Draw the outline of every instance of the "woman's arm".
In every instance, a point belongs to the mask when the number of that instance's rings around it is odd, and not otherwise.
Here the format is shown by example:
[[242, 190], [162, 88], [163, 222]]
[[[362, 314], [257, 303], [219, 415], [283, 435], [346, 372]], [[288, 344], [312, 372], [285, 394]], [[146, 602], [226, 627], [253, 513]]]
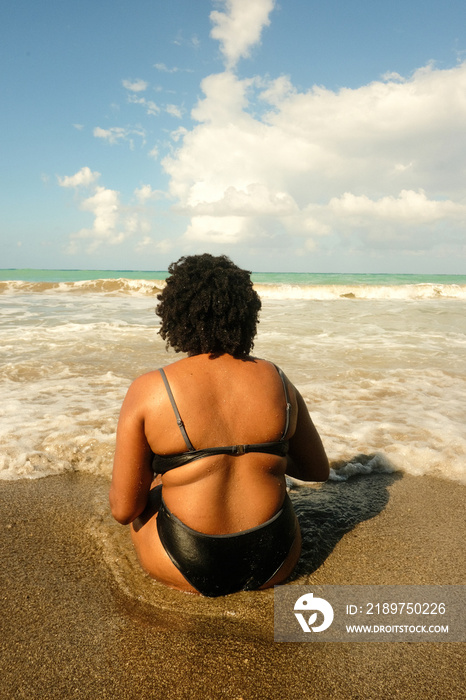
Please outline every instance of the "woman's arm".
[[142, 513], [146, 506], [151, 484], [154, 476], [151, 468], [152, 452], [145, 435], [144, 428], [144, 399], [145, 395], [143, 378], [138, 378], [130, 387], [123, 403], [117, 429], [116, 448], [113, 467], [112, 482], [109, 495], [110, 505], [113, 517], [122, 524], [129, 524]]
[[289, 448], [288, 463], [286, 473], [290, 476], [305, 481], [326, 481], [329, 476], [329, 462], [320, 437], [313, 423], [303, 398], [295, 388], [298, 411], [296, 429], [289, 441]]

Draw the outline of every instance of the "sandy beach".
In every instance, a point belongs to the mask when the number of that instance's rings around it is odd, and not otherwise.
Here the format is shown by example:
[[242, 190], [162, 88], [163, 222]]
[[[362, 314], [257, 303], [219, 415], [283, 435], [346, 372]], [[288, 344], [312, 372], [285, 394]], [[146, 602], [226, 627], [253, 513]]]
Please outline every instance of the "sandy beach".
[[[402, 643], [286, 644], [273, 642], [273, 591], [247, 593], [211, 600], [170, 591], [148, 579], [136, 566], [125, 529], [112, 521], [106, 509], [107, 478], [74, 474], [29, 481], [3, 482], [0, 486], [1, 623], [0, 697], [7, 699], [108, 698], [129, 700], [133, 698], [227, 698], [233, 700], [288, 698], [376, 699], [381, 697], [459, 699], [464, 693], [464, 643]], [[342, 507], [358, 512], [342, 530], [336, 527], [310, 568], [305, 572], [302, 565], [295, 583], [341, 584], [463, 584], [465, 579], [464, 547], [464, 518], [465, 486], [429, 477], [377, 474], [331, 485], [340, 502], [343, 494], [354, 494]], [[372, 511], [365, 506], [374, 494]]]

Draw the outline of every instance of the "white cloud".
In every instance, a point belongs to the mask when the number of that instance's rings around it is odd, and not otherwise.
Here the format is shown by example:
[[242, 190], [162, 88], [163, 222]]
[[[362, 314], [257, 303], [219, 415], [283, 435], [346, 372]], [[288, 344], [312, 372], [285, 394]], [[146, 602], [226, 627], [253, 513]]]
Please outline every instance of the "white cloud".
[[111, 127], [108, 129], [104, 129], [100, 127], [95, 127], [93, 131], [94, 137], [102, 139], [106, 141], [111, 145], [114, 145], [123, 142], [128, 142], [131, 148], [134, 148], [134, 143], [133, 136], [139, 136], [145, 143], [145, 130], [139, 127], [138, 128]]
[[230, 70], [235, 66], [240, 58], [248, 57], [252, 46], [260, 41], [262, 29], [270, 24], [269, 16], [275, 5], [275, 0], [222, 0], [225, 10], [224, 12], [212, 11], [210, 17], [213, 27], [211, 31], [212, 38], [219, 40], [221, 48], [227, 66]]
[[177, 241], [169, 239], [156, 240], [149, 236], [145, 236], [136, 244], [135, 248], [136, 252], [141, 252], [145, 254], [153, 253], [166, 254], [177, 248]]
[[[128, 102], [132, 104], [137, 104], [144, 107], [148, 115], [160, 115], [161, 109], [153, 100], [148, 100], [144, 97], [140, 97], [135, 94], [128, 95]], [[114, 128], [110, 130], [99, 129], [97, 134], [94, 129], [94, 135], [109, 139], [108, 140], [115, 143], [118, 138], [123, 138], [127, 130]], [[165, 113], [180, 119], [182, 118], [182, 110], [177, 106], [173, 104], [167, 104], [164, 108]]]
[[66, 188], [74, 188], [82, 186], [86, 187], [95, 183], [100, 176], [100, 172], [92, 172], [89, 167], [86, 166], [72, 176], [58, 177], [59, 185]]
[[[459, 203], [448, 200], [429, 200], [424, 191], [402, 190], [398, 196], [388, 195], [373, 200], [366, 195], [357, 195], [347, 192], [339, 197], [334, 197], [325, 205], [310, 204], [306, 209], [302, 233], [327, 234], [334, 230], [339, 231], [342, 236], [351, 239], [357, 246], [375, 249], [396, 248], [407, 250], [432, 249], [437, 243], [446, 243], [449, 236], [453, 241], [461, 231], [463, 239], [466, 222], [466, 203]], [[444, 231], [447, 225], [450, 232]]]
[[147, 82], [141, 79], [138, 79], [134, 81], [127, 80], [123, 80], [122, 83], [125, 88], [126, 89], [132, 92], [138, 93], [146, 90], [148, 86]]
[[247, 113], [248, 103], [248, 92], [254, 85], [255, 81], [251, 79], [239, 80], [231, 71], [207, 76], [200, 85], [205, 95], [205, 99], [199, 101], [192, 111], [192, 117], [197, 121], [203, 123], [222, 126], [230, 124], [242, 128], [242, 121], [252, 123], [252, 120]]
[[181, 140], [184, 136], [188, 134], [188, 130], [185, 127], [181, 126], [175, 130], [170, 133], [170, 135], [173, 141], [177, 142]]
[[171, 104], [167, 105], [166, 104], [165, 111], [169, 114], [177, 118], [182, 118], [182, 112], [178, 106]]
[[[197, 35], [193, 35], [189, 38], [185, 39], [182, 31], [180, 30], [177, 34], [176, 38], [173, 41], [174, 44], [178, 46], [187, 46], [194, 49], [199, 49], [201, 43]], [[163, 64], [156, 64], [156, 68], [160, 65], [165, 65]]]
[[163, 63], [157, 63], [153, 65], [158, 71], [168, 73], [175, 73], [179, 71], [180, 69], [176, 67], [169, 68]]
[[94, 137], [103, 139], [108, 141], [111, 144], [119, 143], [118, 142], [127, 138], [127, 130], [123, 128], [119, 127], [112, 127], [109, 129], [104, 129], [100, 127], [95, 127], [93, 131]]
[[139, 97], [135, 95], [129, 95], [128, 98], [128, 102], [135, 104], [139, 104], [145, 107], [147, 115], [157, 115], [160, 113], [160, 109], [156, 103], [151, 100], [146, 100], [145, 98]]
[[284, 100], [292, 95], [298, 94], [296, 90], [292, 84], [289, 77], [283, 75], [268, 84], [266, 88], [262, 90], [260, 97], [263, 101], [275, 106], [279, 106]]
[[242, 217], [228, 216], [223, 217], [201, 216], [194, 216], [184, 236], [186, 241], [201, 241], [209, 243], [228, 245], [232, 243], [236, 243], [247, 237], [246, 223]]
[[383, 197], [375, 201], [364, 195], [356, 196], [350, 193], [344, 193], [342, 197], [330, 199], [329, 208], [338, 215], [348, 217], [358, 225], [364, 225], [366, 218], [393, 221], [410, 225], [418, 223], [433, 223], [446, 218], [462, 221], [466, 220], [466, 204], [458, 204], [449, 200], [437, 201], [428, 200], [424, 191], [402, 190], [399, 196], [395, 197], [391, 195]]
[[[337, 235], [343, 243], [353, 239], [378, 248], [402, 240], [402, 249], [431, 248], [437, 240], [457, 242], [465, 238], [464, 153], [466, 149], [466, 62], [446, 71], [427, 65], [406, 79], [394, 74], [356, 89], [329, 90], [319, 87], [300, 93], [286, 76], [267, 82], [256, 79], [241, 80], [230, 71], [206, 77], [202, 83], [203, 97], [191, 112], [197, 124], [191, 131], [179, 130], [172, 135], [179, 148], [161, 162], [170, 178], [170, 193], [178, 202], [178, 210], [192, 217], [185, 236], [191, 241], [222, 241], [235, 245], [252, 234], [267, 236], [272, 223], [308, 247], [319, 246], [323, 236]], [[264, 110], [261, 116], [258, 106], [262, 103]]]
[[92, 252], [103, 242], [114, 244], [121, 243], [126, 236], [117, 230], [117, 226], [119, 219], [119, 213], [120, 205], [118, 192], [113, 190], [98, 186], [96, 190], [95, 194], [82, 202], [81, 209], [91, 212], [95, 217], [92, 229], [81, 229], [78, 233], [74, 234], [73, 238], [88, 238], [92, 240], [87, 252]]
[[192, 203], [187, 203], [187, 211], [193, 215], [227, 216], [232, 214], [243, 217], [250, 216], [286, 216], [295, 214], [298, 210], [296, 203], [288, 193], [270, 191], [264, 184], [252, 183], [241, 189], [231, 186], [223, 192], [223, 196], [213, 201], [202, 201], [194, 197]]
[[150, 184], [145, 184], [133, 191], [138, 201], [142, 203], [146, 201], [153, 200], [158, 200], [166, 197], [166, 193], [160, 190], [153, 190]]
[[[93, 173], [86, 166], [73, 176], [67, 176], [59, 180], [61, 187], [77, 187], [81, 185], [93, 185], [93, 194], [81, 200], [79, 206], [82, 211], [91, 213], [94, 217], [92, 227], [85, 227], [70, 235], [69, 244], [67, 252], [74, 255], [80, 251], [80, 242], [87, 241], [86, 252], [92, 253], [103, 244], [117, 245], [123, 243], [128, 237], [132, 236], [138, 232], [147, 230], [146, 222], [141, 220], [139, 211], [134, 207], [124, 207], [120, 200], [120, 193], [114, 190], [94, 184], [100, 173]], [[143, 186], [140, 190], [136, 190], [136, 196], [141, 202], [157, 198], [158, 194], [148, 186]]]
[[[189, 68], [169, 67], [164, 63], [157, 63], [153, 66], [160, 72], [171, 74], [180, 72], [187, 73], [194, 73], [193, 69]], [[200, 44], [196, 37], [193, 37], [189, 44], [191, 44], [194, 48], [198, 48]]]
[[158, 160], [159, 156], [159, 149], [155, 146], [149, 151], [148, 156], [151, 158], [155, 160]]
[[160, 109], [156, 103], [151, 100], [147, 100], [144, 104], [146, 111], [148, 115], [156, 115], [160, 113]]

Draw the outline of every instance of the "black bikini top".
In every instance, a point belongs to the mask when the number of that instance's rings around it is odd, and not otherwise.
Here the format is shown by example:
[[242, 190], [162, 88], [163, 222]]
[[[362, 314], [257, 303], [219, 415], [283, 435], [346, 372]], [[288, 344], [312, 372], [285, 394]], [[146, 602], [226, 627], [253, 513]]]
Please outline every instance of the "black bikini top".
[[283, 457], [288, 453], [288, 442], [285, 438], [289, 427], [291, 407], [285, 376], [281, 369], [276, 367], [283, 384], [286, 402], [285, 426], [282, 436], [278, 441], [262, 443], [214, 447], [196, 450], [189, 439], [163, 368], [159, 370], [165, 385], [178, 425], [188, 449], [186, 452], [166, 456], [154, 454], [152, 465], [153, 471], [158, 474], [163, 474], [172, 469], [202, 458], [214, 455], [226, 455], [239, 456], [250, 452], [271, 454]]

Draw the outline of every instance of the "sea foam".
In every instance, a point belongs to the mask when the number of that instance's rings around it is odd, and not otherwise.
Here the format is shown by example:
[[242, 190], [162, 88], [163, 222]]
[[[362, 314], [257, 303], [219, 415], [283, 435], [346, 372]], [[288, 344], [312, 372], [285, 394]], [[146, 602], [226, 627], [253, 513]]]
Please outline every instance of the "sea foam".
[[[272, 283], [255, 283], [254, 288], [263, 299], [304, 300], [339, 300], [343, 299], [390, 300], [451, 299], [466, 300], [466, 284], [423, 283], [388, 285], [362, 284], [304, 284]], [[10, 280], [0, 282], [0, 294], [24, 294], [35, 293], [124, 295], [141, 296], [157, 295], [166, 285], [165, 279], [139, 279], [119, 278], [55, 282]]]
[[[464, 397], [466, 393], [466, 318], [463, 287], [447, 286], [440, 295], [433, 292], [439, 285], [414, 285], [417, 298], [408, 295], [407, 287], [390, 286], [383, 299], [379, 288], [370, 292], [379, 298], [354, 298], [341, 295], [342, 288], [318, 288], [328, 298], [308, 298], [309, 286], [300, 287], [301, 297], [292, 297], [293, 288], [257, 284], [264, 297], [254, 353], [279, 364], [303, 395], [332, 462], [347, 463], [346, 472], [334, 470], [339, 478], [368, 468], [354, 456], [381, 454], [371, 468], [389, 463], [396, 469], [420, 476], [427, 474], [466, 483], [466, 435], [464, 427]], [[178, 359], [158, 335], [159, 321], [154, 312], [159, 281], [124, 280], [58, 283], [45, 289], [38, 283], [4, 282], [0, 302], [0, 382], [2, 397], [0, 409], [0, 479], [34, 478], [75, 470], [110, 476], [119, 410], [127, 388], [135, 377]], [[318, 295], [315, 285], [310, 294]]]

